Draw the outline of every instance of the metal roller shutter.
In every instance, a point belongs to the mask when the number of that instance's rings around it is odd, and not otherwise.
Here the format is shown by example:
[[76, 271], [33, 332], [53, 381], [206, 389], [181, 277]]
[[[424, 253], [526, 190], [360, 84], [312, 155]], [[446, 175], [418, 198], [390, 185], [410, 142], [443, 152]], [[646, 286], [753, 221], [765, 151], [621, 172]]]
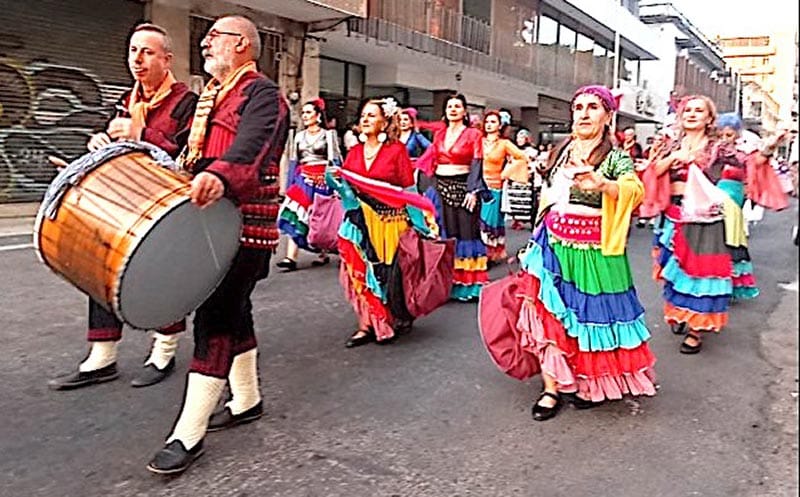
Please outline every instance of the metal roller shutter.
[[132, 27], [144, 17], [144, 3], [132, 0], [0, 0], [0, 10], [3, 28], [0, 34], [0, 202], [38, 201], [57, 171], [47, 160], [48, 154], [71, 160], [83, 154], [89, 135], [103, 126], [114, 102], [132, 82], [126, 67], [127, 37]]

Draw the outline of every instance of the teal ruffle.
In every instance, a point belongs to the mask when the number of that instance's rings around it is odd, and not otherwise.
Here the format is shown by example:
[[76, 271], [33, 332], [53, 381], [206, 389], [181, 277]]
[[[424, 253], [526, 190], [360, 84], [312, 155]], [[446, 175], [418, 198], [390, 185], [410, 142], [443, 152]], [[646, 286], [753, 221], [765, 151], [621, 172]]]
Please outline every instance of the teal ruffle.
[[735, 262], [733, 266], [733, 274], [732, 272], [733, 277], [738, 277], [747, 274], [753, 274], [754, 270], [753, 266], [751, 261], [743, 261]]
[[753, 299], [759, 296], [760, 292], [757, 287], [733, 287], [732, 297], [737, 300], [748, 300]]
[[662, 275], [664, 279], [672, 283], [674, 290], [682, 294], [700, 297], [705, 296], [720, 296], [732, 294], [733, 284], [731, 278], [698, 278], [687, 275], [680, 267], [676, 259], [672, 256], [662, 270]]
[[483, 286], [478, 284], [469, 285], [465, 285], [453, 284], [450, 295], [452, 299], [455, 299], [463, 301], [468, 301], [472, 299], [478, 298], [479, 295]]
[[[360, 257], [366, 261], [366, 257], [361, 249], [361, 243], [363, 239], [362, 234], [358, 227], [345, 218], [340, 227], [339, 232], [340, 237], [351, 242], [358, 248]], [[387, 297], [378, 280], [371, 264], [367, 262], [366, 267], [365, 281], [368, 289], [383, 302], [387, 302]]]

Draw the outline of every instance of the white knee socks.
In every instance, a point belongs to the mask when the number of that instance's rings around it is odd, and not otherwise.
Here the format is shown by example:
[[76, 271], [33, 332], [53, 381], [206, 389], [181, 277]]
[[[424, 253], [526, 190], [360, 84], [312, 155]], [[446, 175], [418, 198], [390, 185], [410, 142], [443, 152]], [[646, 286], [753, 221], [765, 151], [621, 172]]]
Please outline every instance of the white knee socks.
[[233, 360], [231, 370], [228, 377], [232, 398], [226, 405], [230, 410], [232, 414], [237, 415], [253, 407], [261, 401], [259, 389], [259, 385], [257, 365], [257, 350], [255, 348], [244, 353], [235, 356]]
[[88, 372], [98, 370], [115, 362], [117, 355], [117, 341], [97, 341], [91, 343], [91, 348], [88, 356], [79, 366], [79, 372]]
[[168, 444], [176, 439], [181, 441], [187, 450], [194, 448], [198, 442], [204, 438], [210, 417], [225, 386], [225, 380], [194, 372], [190, 372], [187, 376], [187, 382], [184, 402], [177, 422], [172, 433], [165, 442]]
[[160, 370], [164, 369], [175, 355], [178, 343], [181, 333], [177, 333], [169, 335], [165, 335], [158, 332], [154, 332], [153, 337], [154, 338], [150, 355], [144, 365], [152, 364]]

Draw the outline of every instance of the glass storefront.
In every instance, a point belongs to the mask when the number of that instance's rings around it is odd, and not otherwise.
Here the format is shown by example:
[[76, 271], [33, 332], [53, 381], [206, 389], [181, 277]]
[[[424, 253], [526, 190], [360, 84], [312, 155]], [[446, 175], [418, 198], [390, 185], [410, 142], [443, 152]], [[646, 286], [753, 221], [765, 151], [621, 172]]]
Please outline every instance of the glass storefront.
[[319, 96], [325, 100], [328, 121], [335, 121], [335, 127], [341, 137], [349, 126], [357, 121], [360, 104], [365, 97], [364, 86], [366, 73], [365, 66], [337, 59], [326, 57], [320, 57], [320, 85]]

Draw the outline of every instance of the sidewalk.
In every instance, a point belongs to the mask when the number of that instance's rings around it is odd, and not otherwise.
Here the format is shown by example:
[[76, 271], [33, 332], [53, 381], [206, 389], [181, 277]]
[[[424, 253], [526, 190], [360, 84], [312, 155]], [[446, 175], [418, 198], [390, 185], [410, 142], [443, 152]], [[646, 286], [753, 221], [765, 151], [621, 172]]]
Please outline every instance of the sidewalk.
[[28, 203], [14, 203], [0, 204], [0, 236], [5, 236], [23, 234], [27, 234], [32, 232], [36, 214], [39, 206], [39, 202], [30, 202]]

